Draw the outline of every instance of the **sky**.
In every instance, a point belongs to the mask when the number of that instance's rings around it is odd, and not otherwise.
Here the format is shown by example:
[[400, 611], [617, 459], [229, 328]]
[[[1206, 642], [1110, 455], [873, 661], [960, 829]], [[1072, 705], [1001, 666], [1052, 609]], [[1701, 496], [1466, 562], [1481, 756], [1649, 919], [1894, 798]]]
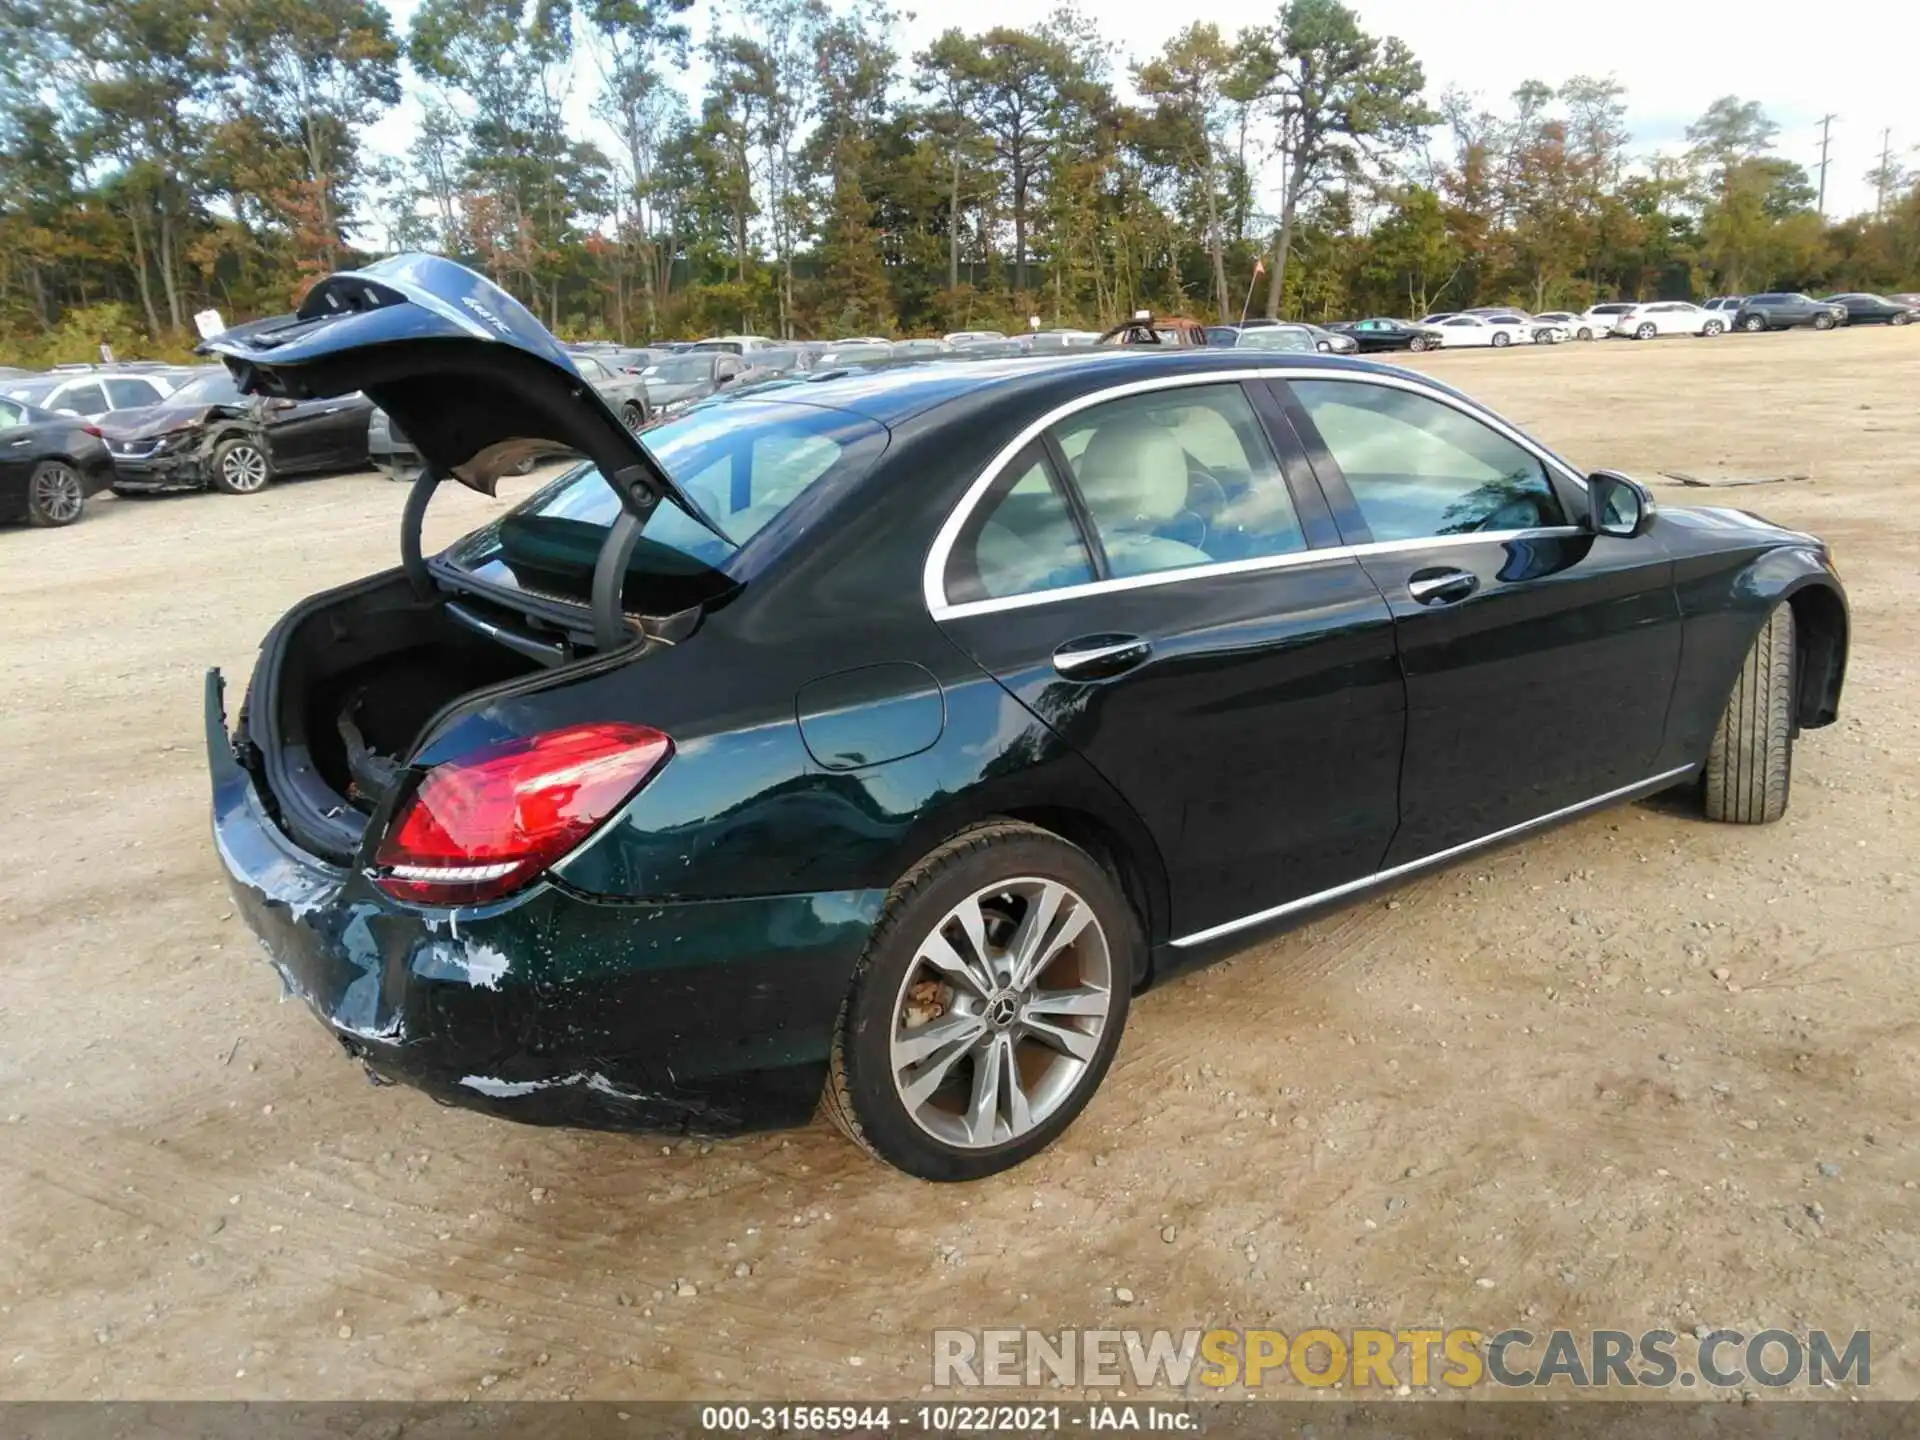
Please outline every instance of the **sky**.
[[[1805, 165], [1817, 182], [1822, 115], [1832, 114], [1825, 210], [1836, 219], [1872, 209], [1875, 196], [1864, 175], [1879, 161], [1883, 130], [1890, 129], [1893, 152], [1920, 167], [1920, 100], [1913, 69], [1920, 56], [1920, 7], [1902, 0], [1826, 0], [1812, 11], [1767, 0], [1737, 4], [1730, 0], [1611, 0], [1601, 6], [1551, 5], [1532, 0], [1347, 0], [1370, 32], [1401, 37], [1424, 64], [1431, 98], [1455, 85], [1500, 110], [1511, 91], [1529, 78], [1556, 84], [1574, 74], [1613, 75], [1626, 87], [1634, 152], [1683, 149], [1685, 127], [1722, 94], [1760, 102], [1779, 127], [1774, 153]], [[1274, 0], [1214, 0], [1202, 9], [1138, 0], [1080, 0], [1079, 8], [1117, 49], [1115, 80], [1124, 85], [1126, 60], [1144, 57], [1193, 19], [1211, 20], [1227, 33], [1274, 18]], [[962, 10], [910, 11], [905, 0], [896, 33], [902, 54], [911, 53], [953, 23], [971, 32], [1034, 22], [1050, 8], [1050, 0], [969, 0]], [[585, 55], [576, 64], [576, 92], [569, 110], [576, 130], [608, 144], [611, 140], [588, 112], [596, 71]], [[405, 150], [417, 113], [412, 98], [373, 129], [373, 145], [393, 155]], [[690, 18], [697, 43], [721, 15], [711, 0], [699, 0]], [[389, 0], [396, 28], [403, 32], [418, 0]], [[687, 76], [691, 94], [703, 79], [696, 66]]]

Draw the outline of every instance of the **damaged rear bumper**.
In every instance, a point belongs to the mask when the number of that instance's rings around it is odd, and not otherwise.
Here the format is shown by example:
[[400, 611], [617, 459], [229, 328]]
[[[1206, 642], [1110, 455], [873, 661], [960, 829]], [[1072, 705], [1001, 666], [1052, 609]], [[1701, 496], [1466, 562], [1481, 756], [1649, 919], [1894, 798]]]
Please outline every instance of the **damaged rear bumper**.
[[270, 818], [226, 731], [219, 673], [208, 674], [205, 705], [215, 840], [235, 903], [284, 982], [373, 1074], [423, 1089], [442, 1101], [525, 1121], [609, 1128], [715, 1133], [805, 1123], [820, 1096], [837, 1012], [884, 898], [875, 890], [672, 903], [598, 900], [545, 881], [498, 905], [452, 910], [419, 908], [386, 897], [359, 870], [332, 866], [293, 845]]

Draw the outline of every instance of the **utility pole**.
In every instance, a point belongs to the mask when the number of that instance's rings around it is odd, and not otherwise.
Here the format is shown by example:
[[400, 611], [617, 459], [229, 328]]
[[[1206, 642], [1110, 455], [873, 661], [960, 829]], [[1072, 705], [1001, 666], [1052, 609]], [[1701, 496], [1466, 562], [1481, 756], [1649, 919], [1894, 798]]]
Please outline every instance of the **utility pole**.
[[1892, 179], [1890, 141], [1890, 127], [1883, 130], [1883, 150], [1881, 164], [1877, 174], [1876, 219], [1883, 219], [1888, 191]]
[[1828, 167], [1829, 139], [1831, 122], [1840, 117], [1830, 113], [1821, 118], [1822, 134], [1817, 207], [1820, 216], [1825, 217], [1824, 197]]

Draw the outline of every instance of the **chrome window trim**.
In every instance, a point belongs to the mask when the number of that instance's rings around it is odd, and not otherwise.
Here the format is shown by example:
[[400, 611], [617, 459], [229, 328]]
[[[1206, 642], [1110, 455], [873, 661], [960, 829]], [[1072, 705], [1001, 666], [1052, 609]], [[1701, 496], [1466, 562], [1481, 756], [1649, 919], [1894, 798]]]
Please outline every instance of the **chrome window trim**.
[[1699, 768], [1697, 764], [1689, 763], [1418, 859], [1309, 895], [1172, 940], [1174, 948], [1192, 947], [1285, 917], [1289, 914], [1351, 895], [1443, 863], [1478, 849], [1635, 795], [1651, 793]]
[[1122, 590], [1427, 547], [1585, 534], [1580, 526], [1567, 526], [1371, 542], [1352, 546], [1334, 546], [1216, 563], [974, 601], [948, 602], [943, 582], [952, 549], [974, 508], [1017, 455], [1045, 430], [1077, 412], [1113, 400], [1155, 391], [1258, 380], [1315, 380], [1376, 385], [1406, 391], [1443, 404], [1484, 425], [1520, 447], [1584, 493], [1587, 481], [1559, 458], [1504, 421], [1408, 375], [1287, 366], [1206, 371], [1127, 382], [1073, 398], [1032, 421], [993, 457], [965, 492], [936, 533], [923, 568], [923, 598], [931, 618], [940, 621]]

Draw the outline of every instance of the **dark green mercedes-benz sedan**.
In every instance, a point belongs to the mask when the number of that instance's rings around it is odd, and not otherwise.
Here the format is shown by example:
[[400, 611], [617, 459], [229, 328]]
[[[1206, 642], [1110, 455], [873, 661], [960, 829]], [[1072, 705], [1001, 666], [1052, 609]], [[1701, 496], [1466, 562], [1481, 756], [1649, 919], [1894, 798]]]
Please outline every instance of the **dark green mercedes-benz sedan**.
[[[1307, 355], [1132, 350], [816, 375], [629, 432], [525, 309], [450, 261], [412, 255], [323, 281], [295, 315], [210, 341], [246, 390], [295, 399], [364, 390], [415, 442], [427, 467], [408, 499], [397, 567], [302, 602], [270, 631], [231, 732], [217, 671], [205, 693], [215, 835], [237, 902], [289, 987], [369, 1069], [460, 1104], [533, 1121], [710, 1131], [804, 1121], [820, 1104], [858, 1142], [916, 1176], [967, 1179], [1011, 1166], [1061, 1135], [1108, 1071], [1137, 989], [1347, 899], [1597, 807], [1691, 785], [1709, 818], [1768, 822], [1785, 810], [1795, 736], [1835, 719], [1848, 645], [1844, 593], [1822, 542], [1736, 511], [1663, 509], [1626, 476], [1581, 472], [1450, 388], [1382, 365]], [[486, 528], [429, 557], [420, 521], [439, 483], [478, 486], [560, 447], [584, 461]]]

